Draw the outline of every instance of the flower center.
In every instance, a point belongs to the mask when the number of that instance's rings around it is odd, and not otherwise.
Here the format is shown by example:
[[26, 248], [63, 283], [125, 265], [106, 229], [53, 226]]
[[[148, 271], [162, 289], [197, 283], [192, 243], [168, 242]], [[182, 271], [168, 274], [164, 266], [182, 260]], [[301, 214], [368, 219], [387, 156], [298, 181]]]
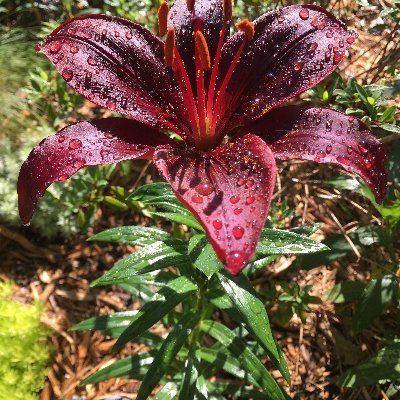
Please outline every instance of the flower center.
[[[196, 75], [196, 96], [195, 98], [189, 77], [183, 61], [176, 46], [175, 27], [167, 28], [169, 7], [166, 1], [162, 3], [158, 11], [158, 24], [160, 36], [166, 35], [164, 46], [164, 62], [167, 67], [171, 67], [177, 79], [188, 112], [195, 145], [202, 150], [209, 150], [218, 140], [218, 124], [225, 112], [225, 105], [224, 98], [229, 83], [247, 42], [252, 40], [254, 36], [254, 24], [248, 20], [244, 20], [236, 24], [237, 29], [242, 32], [244, 38], [233, 59], [229, 68], [216, 93], [216, 85], [221, 54], [227, 27], [232, 17], [232, 0], [224, 0], [223, 4], [224, 14], [224, 23], [219, 35], [218, 43], [214, 58], [212, 61], [207, 41], [203, 33], [204, 21], [195, 14], [195, 0], [187, 0], [187, 7], [192, 16]], [[208, 91], [205, 87], [204, 71], [210, 71]]]

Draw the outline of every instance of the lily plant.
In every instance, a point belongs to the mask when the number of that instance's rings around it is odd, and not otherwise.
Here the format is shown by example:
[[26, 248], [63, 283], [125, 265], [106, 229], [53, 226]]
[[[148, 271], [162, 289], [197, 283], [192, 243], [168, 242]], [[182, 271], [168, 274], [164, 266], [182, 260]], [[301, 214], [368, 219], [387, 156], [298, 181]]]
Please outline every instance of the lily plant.
[[89, 15], [71, 19], [55, 29], [37, 49], [46, 55], [68, 84], [91, 102], [127, 117], [98, 119], [72, 124], [42, 141], [31, 153], [21, 168], [18, 185], [20, 215], [23, 222], [28, 224], [38, 200], [52, 182], [65, 180], [85, 166], [114, 163], [124, 160], [142, 158], [152, 160], [159, 173], [171, 186], [176, 196], [196, 217], [201, 224], [219, 259], [231, 274], [238, 275], [255, 254], [257, 243], [267, 217], [275, 184], [277, 170], [275, 160], [297, 159], [336, 165], [363, 178], [374, 193], [378, 202], [382, 201], [386, 190], [387, 174], [385, 168], [386, 150], [362, 121], [334, 110], [282, 104], [316, 85], [335, 69], [357, 37], [356, 33], [347, 29], [344, 24], [322, 8], [314, 5], [295, 5], [268, 12], [254, 21], [242, 20], [236, 24], [237, 32], [231, 35], [232, 0], [176, 0], [172, 7], [163, 1], [158, 13], [159, 38], [147, 29], [131, 21], [106, 15]]

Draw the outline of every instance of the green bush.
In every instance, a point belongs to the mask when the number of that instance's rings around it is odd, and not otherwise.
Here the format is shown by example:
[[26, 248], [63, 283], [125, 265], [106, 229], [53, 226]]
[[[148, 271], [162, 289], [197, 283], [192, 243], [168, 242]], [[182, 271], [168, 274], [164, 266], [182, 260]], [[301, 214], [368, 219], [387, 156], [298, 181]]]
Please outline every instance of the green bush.
[[48, 329], [41, 324], [40, 319], [43, 312], [43, 305], [38, 302], [31, 305], [21, 304], [11, 298], [13, 292], [11, 283], [0, 283], [0, 400], [29, 400], [38, 399], [38, 392], [42, 389], [47, 373], [47, 365], [49, 361], [50, 349], [47, 339], [49, 333]]

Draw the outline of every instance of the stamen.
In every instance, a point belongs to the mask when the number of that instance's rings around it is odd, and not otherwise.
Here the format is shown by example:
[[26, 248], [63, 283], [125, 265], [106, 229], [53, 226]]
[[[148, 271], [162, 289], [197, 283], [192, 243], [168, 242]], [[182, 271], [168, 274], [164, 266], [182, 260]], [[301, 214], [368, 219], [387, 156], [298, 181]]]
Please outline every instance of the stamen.
[[159, 34], [160, 36], [164, 36], [167, 32], [167, 23], [168, 19], [169, 7], [168, 3], [165, 0], [160, 6], [158, 10], [158, 24]]
[[168, 29], [164, 45], [164, 64], [170, 68], [173, 64], [174, 60], [175, 40], [175, 30], [173, 27]]
[[224, 13], [225, 21], [229, 21], [233, 18], [232, 17], [233, 1], [231, 0], [224, 0], [223, 7], [224, 9]]
[[246, 19], [241, 21], [236, 24], [237, 29], [244, 33], [247, 39], [250, 41], [253, 39], [255, 31], [254, 27], [254, 23], [249, 21], [249, 20]]
[[205, 38], [203, 34], [199, 31], [198, 30], [195, 34], [195, 44], [201, 63], [201, 65], [204, 70], [210, 70], [211, 68], [211, 64], [210, 55], [207, 43]]
[[194, 8], [195, 0], [186, 0], [187, 4], [187, 7], [189, 11], [193, 12], [194, 10]]

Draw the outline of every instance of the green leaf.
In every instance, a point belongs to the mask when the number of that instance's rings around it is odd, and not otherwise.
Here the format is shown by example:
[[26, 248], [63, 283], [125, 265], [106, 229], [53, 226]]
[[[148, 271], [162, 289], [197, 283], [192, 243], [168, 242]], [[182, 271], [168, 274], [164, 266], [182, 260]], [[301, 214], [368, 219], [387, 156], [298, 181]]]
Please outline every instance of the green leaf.
[[175, 238], [171, 238], [170, 234], [164, 231], [154, 228], [134, 226], [124, 226], [122, 227], [109, 229], [99, 233], [89, 238], [88, 241], [103, 241], [112, 243], [116, 243], [145, 246], [146, 245], [150, 245], [157, 242], [161, 242], [170, 243], [171, 241], [174, 243], [182, 242]]
[[148, 329], [170, 311], [179, 303], [183, 301], [190, 293], [197, 290], [197, 286], [190, 280], [184, 276], [180, 276], [167, 284], [167, 285], [154, 294], [150, 301], [145, 304], [140, 310], [135, 319], [125, 330], [121, 335], [114, 347], [118, 349], [144, 332]]
[[376, 354], [347, 371], [339, 378], [338, 385], [342, 387], [351, 387], [353, 388], [361, 386], [378, 384], [382, 380], [398, 381], [400, 378], [400, 343], [395, 343], [383, 348]]
[[128, 283], [132, 281], [132, 277], [137, 275], [144, 274], [170, 266], [178, 267], [190, 263], [189, 258], [183, 253], [187, 249], [179, 243], [173, 247], [159, 241], [143, 248], [133, 253], [116, 263], [113, 268], [108, 271], [101, 277], [91, 283], [91, 286], [101, 286], [122, 283]]
[[270, 255], [275, 254], [305, 254], [318, 252], [330, 249], [325, 245], [308, 238], [302, 235], [289, 231], [274, 229], [264, 228], [261, 234], [257, 249], [257, 254], [266, 254]]
[[338, 284], [333, 287], [327, 291], [324, 295], [323, 300], [329, 302], [338, 304], [342, 303], [355, 301], [360, 299], [362, 293], [366, 285], [362, 282], [358, 281], [346, 281]]
[[199, 375], [198, 370], [198, 362], [197, 357], [194, 351], [190, 351], [188, 355], [187, 359], [185, 363], [184, 372], [182, 381], [178, 400], [182, 400], [195, 399], [196, 388], [196, 384]]
[[396, 293], [398, 285], [396, 277], [391, 275], [387, 275], [380, 279], [375, 279], [369, 282], [362, 293], [360, 302], [356, 308], [352, 323], [352, 330], [354, 334], [357, 334], [372, 323], [384, 310], [392, 301], [395, 293]]
[[249, 331], [253, 333], [257, 341], [266, 352], [274, 364], [279, 370], [284, 378], [290, 383], [290, 376], [286, 362], [281, 356], [279, 352], [271, 330], [267, 313], [264, 305], [254, 292], [252, 285], [244, 275], [236, 277], [232, 277], [225, 271], [216, 273], [223, 287], [238, 311], [241, 315], [242, 319]]
[[108, 206], [117, 210], [120, 210], [125, 211], [129, 209], [129, 207], [123, 202], [111, 196], [104, 196], [103, 201], [104, 204]]
[[392, 132], [395, 133], [400, 133], [400, 127], [394, 124], [385, 123], [380, 126], [380, 128], [386, 131]]
[[228, 349], [232, 356], [238, 359], [243, 367], [255, 381], [257, 381], [260, 386], [269, 397], [266, 397], [276, 400], [286, 400], [287, 396], [282, 390], [264, 366], [253, 352], [252, 353], [243, 341], [242, 341], [228, 328], [216, 321], [205, 320], [200, 323], [201, 330], [211, 336]]
[[176, 383], [172, 382], [168, 382], [157, 394], [153, 399], [154, 400], [173, 400], [177, 398], [178, 391], [178, 387]]
[[146, 400], [153, 390], [159, 383], [161, 379], [168, 370], [170, 365], [190, 334], [193, 328], [199, 319], [199, 316], [192, 313], [186, 315], [181, 319], [177, 323], [164, 341], [157, 353], [145, 377], [144, 378], [137, 396], [137, 400]]
[[188, 250], [190, 259], [191, 259], [194, 266], [206, 275], [208, 279], [216, 272], [223, 267], [214, 250], [208, 240], [204, 235], [200, 234], [192, 237], [190, 241]]
[[84, 386], [90, 384], [94, 384], [115, 377], [135, 379], [141, 380], [147, 371], [149, 366], [153, 361], [154, 352], [144, 352], [127, 357], [117, 361], [111, 365], [104, 368], [95, 373], [80, 383], [80, 386]]
[[178, 213], [170, 212], [153, 212], [151, 213], [153, 216], [157, 216], [177, 223], [186, 225], [198, 231], [204, 231], [203, 227], [201, 225], [196, 219], [194, 216], [190, 215], [186, 215]]
[[320, 228], [322, 224], [320, 223], [314, 223], [316, 224], [302, 226], [289, 229], [289, 231], [297, 234], [306, 236], [310, 236], [316, 232]]

